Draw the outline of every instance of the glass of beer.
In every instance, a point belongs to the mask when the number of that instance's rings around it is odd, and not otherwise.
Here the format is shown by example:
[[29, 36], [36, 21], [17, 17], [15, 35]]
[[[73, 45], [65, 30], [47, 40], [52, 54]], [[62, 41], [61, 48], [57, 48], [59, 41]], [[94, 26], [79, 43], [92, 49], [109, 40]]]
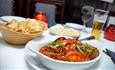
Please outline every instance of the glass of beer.
[[93, 23], [91, 35], [94, 36], [98, 41], [100, 39], [100, 35], [104, 25], [107, 19], [108, 15], [108, 11], [97, 9], [96, 9], [94, 14], [94, 18]]

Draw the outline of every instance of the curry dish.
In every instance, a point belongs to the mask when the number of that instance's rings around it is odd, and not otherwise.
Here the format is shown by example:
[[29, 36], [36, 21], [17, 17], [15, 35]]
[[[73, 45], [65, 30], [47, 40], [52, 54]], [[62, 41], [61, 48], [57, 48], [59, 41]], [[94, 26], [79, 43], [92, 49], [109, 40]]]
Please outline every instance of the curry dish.
[[39, 50], [37, 51], [49, 57], [54, 59], [63, 61], [76, 62], [80, 62], [92, 60], [99, 56], [99, 50], [93, 46], [88, 44], [89, 43], [81, 43], [78, 39], [77, 37], [68, 38], [62, 37], [57, 38], [54, 42], [53, 40], [53, 42], [46, 45]]

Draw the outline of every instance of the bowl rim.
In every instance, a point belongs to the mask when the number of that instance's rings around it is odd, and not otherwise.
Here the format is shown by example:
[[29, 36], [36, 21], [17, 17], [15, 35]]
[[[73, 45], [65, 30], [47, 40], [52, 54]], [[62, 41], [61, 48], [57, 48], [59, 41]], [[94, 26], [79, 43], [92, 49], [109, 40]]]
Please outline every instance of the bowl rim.
[[[54, 62], [67, 64], [85, 64], [95, 62], [101, 58], [102, 54], [101, 48], [100, 50], [98, 47], [94, 47], [97, 48], [99, 51], [99, 55], [94, 59], [88, 61], [78, 62], [71, 62], [58, 60], [51, 58], [39, 52], [40, 48], [41, 48], [41, 46], [38, 50], [37, 54], [43, 57], [44, 58]], [[49, 43], [51, 42], [46, 42]], [[42, 45], [42, 47], [43, 47], [43, 46]]]

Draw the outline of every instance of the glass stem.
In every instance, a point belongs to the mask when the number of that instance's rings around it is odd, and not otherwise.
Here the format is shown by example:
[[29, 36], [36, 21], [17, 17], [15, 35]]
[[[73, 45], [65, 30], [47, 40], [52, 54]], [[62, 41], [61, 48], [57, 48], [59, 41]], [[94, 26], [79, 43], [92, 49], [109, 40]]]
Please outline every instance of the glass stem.
[[83, 27], [82, 31], [85, 32], [86, 24], [85, 26], [86, 22], [83, 22]]

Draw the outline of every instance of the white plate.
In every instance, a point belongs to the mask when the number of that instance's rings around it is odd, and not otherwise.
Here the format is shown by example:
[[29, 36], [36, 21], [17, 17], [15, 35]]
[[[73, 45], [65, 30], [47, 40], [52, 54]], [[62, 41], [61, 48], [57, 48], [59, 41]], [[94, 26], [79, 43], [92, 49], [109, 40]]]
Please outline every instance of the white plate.
[[[24, 17], [14, 16], [3, 16], [1, 17], [0, 18], [2, 19], [9, 22], [10, 21], [13, 19], [20, 21], [25, 20], [25, 18]], [[1, 20], [1, 22], [2, 22], [2, 21]]]
[[[36, 55], [32, 53], [32, 52], [27, 49], [32, 47], [29, 46], [26, 46], [25, 49], [25, 59], [27, 63], [28, 65], [29, 63], [29, 67], [33, 68], [33, 70], [49, 70], [47, 68], [42, 65], [39, 61], [39, 59], [36, 59]], [[113, 63], [109, 57], [103, 53], [102, 52], [102, 57], [99, 63], [98, 63], [87, 69], [85, 70], [114, 70], [115, 69], [115, 65], [114, 67]], [[42, 39], [41, 37], [39, 41], [39, 37], [38, 39], [34, 39], [29, 42], [28, 41], [28, 45], [33, 45], [32, 48], [34, 45], [32, 44], [37, 43], [46, 42], [53, 39], [53, 40], [57, 38], [58, 38], [58, 36], [52, 35], [49, 34], [49, 31], [45, 33], [44, 34]], [[112, 45], [108, 43], [106, 44], [107, 43], [103, 44], [103, 41], [99, 41], [91, 40], [87, 42], [91, 43], [95, 44], [94, 45], [102, 50], [103, 49], [106, 47], [108, 47], [108, 48], [112, 46]], [[88, 36], [84, 34], [83, 37], [86, 36]]]
[[39, 59], [34, 58], [37, 56], [26, 48], [28, 47], [26, 47], [24, 51], [25, 59], [26, 62], [28, 67], [29, 67], [30, 70], [47, 70], [47, 68], [43, 66], [39, 61], [38, 63]]
[[80, 32], [78, 30], [68, 27], [64, 27], [66, 26], [61, 24], [57, 24], [49, 28], [49, 33], [54, 35], [61, 36], [68, 36], [66, 37], [71, 36], [80, 36]]
[[[25, 50], [25, 57], [26, 63], [27, 63], [29, 68], [32, 70], [51, 70], [47, 68], [40, 63], [38, 57], [35, 55], [37, 54], [35, 54], [28, 49], [28, 48], [32, 48], [33, 45], [34, 46], [38, 43], [40, 42], [38, 42], [31, 41], [26, 45]], [[92, 67], [85, 69], [88, 70], [92, 70], [92, 69], [97, 67], [99, 62], [97, 62], [97, 64], [92, 66]], [[94, 41], [91, 42], [94, 43]], [[32, 46], [30, 46], [31, 44]]]

